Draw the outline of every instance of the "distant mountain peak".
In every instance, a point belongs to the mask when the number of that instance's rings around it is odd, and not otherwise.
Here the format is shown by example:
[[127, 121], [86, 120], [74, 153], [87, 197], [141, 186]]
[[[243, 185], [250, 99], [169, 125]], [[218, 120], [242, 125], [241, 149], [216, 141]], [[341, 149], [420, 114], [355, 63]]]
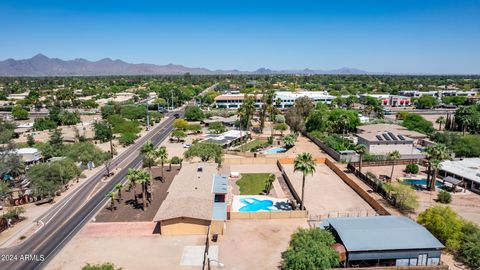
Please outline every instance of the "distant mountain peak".
[[113, 60], [107, 57], [96, 61], [90, 61], [83, 58], [78, 58], [71, 60], [64, 60], [56, 58], [50, 58], [40, 53], [29, 59], [20, 60], [8, 59], [0, 62], [0, 76], [97, 76], [120, 75], [154, 75], [183, 74], [187, 73], [194, 74], [262, 74], [266, 75], [273, 74], [371, 74], [368, 72], [357, 69], [345, 67], [335, 70], [315, 70], [308, 68], [300, 70], [274, 70], [264, 67], [262, 67], [254, 71], [241, 71], [237, 69], [227, 70], [211, 70], [204, 68], [196, 68], [170, 63], [166, 65], [144, 64], [133, 64], [125, 62], [119, 59]]

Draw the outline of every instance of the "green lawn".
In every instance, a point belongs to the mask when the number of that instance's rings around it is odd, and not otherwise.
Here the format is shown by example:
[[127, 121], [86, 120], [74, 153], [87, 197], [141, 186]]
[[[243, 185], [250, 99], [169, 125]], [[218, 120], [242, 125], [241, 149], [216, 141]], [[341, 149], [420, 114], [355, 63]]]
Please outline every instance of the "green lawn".
[[241, 179], [236, 182], [240, 189], [240, 194], [243, 195], [259, 195], [265, 189], [265, 185], [269, 175], [269, 173], [244, 173], [246, 174], [241, 174]]
[[252, 149], [254, 149], [258, 147], [262, 147], [268, 145], [268, 142], [265, 140], [261, 140], [255, 139], [249, 142], [244, 145], [240, 146], [239, 149], [243, 151], [243, 150], [247, 152], [252, 151]]

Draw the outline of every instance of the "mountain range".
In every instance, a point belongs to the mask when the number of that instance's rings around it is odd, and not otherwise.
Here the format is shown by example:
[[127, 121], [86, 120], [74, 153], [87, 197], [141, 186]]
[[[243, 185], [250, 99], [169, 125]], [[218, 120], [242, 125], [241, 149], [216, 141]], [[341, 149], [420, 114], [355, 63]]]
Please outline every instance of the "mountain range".
[[56, 58], [50, 58], [42, 54], [38, 54], [33, 57], [28, 59], [16, 60], [11, 58], [0, 62], [0, 76], [97, 76], [120, 75], [166, 75], [185, 74], [185, 73], [206, 75], [221, 74], [319, 74], [375, 74], [373, 73], [348, 67], [332, 70], [314, 70], [310, 69], [296, 70], [273, 70], [266, 68], [260, 68], [254, 71], [226, 70], [212, 70], [205, 68], [195, 68], [172, 64], [163, 65], [147, 64], [133, 64], [125, 62], [121, 60], [113, 60], [109, 58], [105, 58], [97, 61], [91, 61], [81, 58], [70, 60], [64, 60]]

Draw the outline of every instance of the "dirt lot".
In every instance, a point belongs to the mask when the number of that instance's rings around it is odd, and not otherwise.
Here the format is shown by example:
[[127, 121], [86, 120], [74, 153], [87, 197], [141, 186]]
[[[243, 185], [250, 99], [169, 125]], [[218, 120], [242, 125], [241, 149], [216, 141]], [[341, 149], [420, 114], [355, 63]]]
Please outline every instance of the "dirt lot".
[[226, 234], [219, 240], [219, 261], [225, 265], [223, 269], [277, 269], [281, 262], [281, 253], [287, 249], [291, 234], [299, 227], [308, 227], [306, 219], [280, 219], [276, 220], [273, 219], [269, 220], [230, 220], [227, 224]]
[[[316, 172], [312, 175], [307, 175], [305, 183], [305, 205], [310, 215], [317, 216], [345, 214], [354, 215], [365, 215], [366, 213], [373, 214], [374, 210], [356, 193], [347, 185], [329, 168], [324, 164], [316, 164]], [[296, 191], [301, 197], [302, 179], [302, 172], [293, 172], [293, 164], [285, 164], [284, 168]]]
[[[104, 225], [94, 224], [90, 223], [61, 250], [45, 268], [49, 270], [78, 270], [87, 263], [98, 263], [111, 262], [125, 270], [147, 269], [180, 269], [184, 270], [201, 269], [201, 266], [180, 266], [185, 246], [200, 246], [205, 244], [205, 236], [174, 236], [146, 235], [142, 231], [145, 226], [143, 221], [134, 223], [111, 223], [106, 227], [114, 224], [115, 228], [96, 228]], [[138, 224], [138, 229], [132, 228], [132, 224]], [[112, 232], [111, 234], [105, 234], [106, 230]], [[130, 233], [134, 231], [137, 233]]]
[[142, 190], [140, 185], [137, 185], [136, 192], [139, 204], [135, 203], [133, 188], [131, 192], [123, 190], [122, 193], [122, 199], [120, 202], [116, 201], [116, 210], [112, 211], [110, 209], [110, 202], [100, 211], [96, 217], [96, 222], [116, 222], [139, 221], [152, 221], [161, 204], [166, 197], [168, 188], [172, 182], [174, 177], [179, 171], [177, 166], [173, 166], [171, 171], [167, 170], [170, 166], [166, 165], [164, 174], [165, 180], [164, 182], [160, 181], [161, 171], [161, 167], [156, 167], [152, 168], [152, 197], [151, 204], [143, 212], [143, 207]]

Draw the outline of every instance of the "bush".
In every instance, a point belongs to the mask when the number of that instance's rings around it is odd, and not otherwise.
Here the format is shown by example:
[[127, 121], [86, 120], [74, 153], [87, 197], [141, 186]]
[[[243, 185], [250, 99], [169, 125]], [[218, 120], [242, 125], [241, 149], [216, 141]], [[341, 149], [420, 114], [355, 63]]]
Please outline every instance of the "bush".
[[406, 165], [406, 172], [412, 174], [417, 174], [419, 172], [419, 168], [417, 164], [413, 163]]
[[335, 238], [330, 231], [317, 228], [306, 229], [300, 228], [291, 236], [291, 238], [288, 249], [282, 254], [282, 269], [289, 270], [318, 269], [330, 269], [339, 265], [339, 256], [338, 252], [331, 248], [331, 245], [335, 243]]
[[13, 107], [11, 113], [13, 117], [17, 120], [23, 120], [28, 119], [28, 111], [21, 107], [22, 106], [17, 105]]
[[418, 223], [422, 225], [426, 228], [440, 241], [445, 245], [448, 250], [452, 251], [456, 251], [461, 245], [461, 241], [463, 236], [462, 229], [463, 225], [463, 221], [452, 209], [448, 207], [438, 206], [434, 206], [429, 208], [420, 214], [417, 219]]
[[7, 219], [13, 219], [11, 220], [19, 219], [21, 216], [21, 214], [25, 213], [25, 209], [22, 207], [15, 207], [8, 209], [7, 213], [3, 214], [2, 218]]
[[128, 133], [123, 133], [119, 139], [119, 143], [123, 145], [123, 146], [127, 146], [133, 144], [137, 138], [137, 135], [134, 133], [126, 132]]
[[451, 202], [452, 198], [451, 194], [449, 192], [442, 190], [437, 194], [437, 201], [444, 204], [449, 204]]
[[412, 211], [419, 207], [419, 203], [417, 195], [410, 185], [399, 183], [394, 183], [390, 184], [386, 184], [385, 187], [386, 191], [395, 199], [395, 205], [398, 209], [406, 211]]
[[36, 118], [34, 121], [34, 123], [33, 128], [38, 131], [49, 130], [55, 129], [57, 127], [57, 123], [56, 123], [49, 118], [45, 118], [47, 117], [43, 118]]
[[122, 270], [122, 268], [117, 267], [113, 264], [112, 263], [94, 264], [87, 263], [86, 265], [81, 268], [81, 270]]

